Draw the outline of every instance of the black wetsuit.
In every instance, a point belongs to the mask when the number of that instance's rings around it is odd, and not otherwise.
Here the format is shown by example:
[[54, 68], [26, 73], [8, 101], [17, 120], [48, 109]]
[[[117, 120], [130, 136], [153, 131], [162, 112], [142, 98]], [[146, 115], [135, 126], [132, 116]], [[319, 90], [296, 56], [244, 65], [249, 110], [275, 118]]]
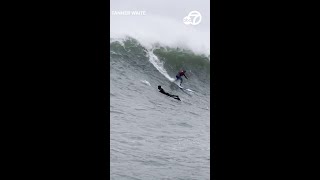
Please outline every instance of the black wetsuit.
[[173, 98], [181, 101], [179, 97], [176, 95], [172, 95], [166, 92], [161, 88], [159, 90], [161, 91], [158, 91], [168, 96], [173, 97]]

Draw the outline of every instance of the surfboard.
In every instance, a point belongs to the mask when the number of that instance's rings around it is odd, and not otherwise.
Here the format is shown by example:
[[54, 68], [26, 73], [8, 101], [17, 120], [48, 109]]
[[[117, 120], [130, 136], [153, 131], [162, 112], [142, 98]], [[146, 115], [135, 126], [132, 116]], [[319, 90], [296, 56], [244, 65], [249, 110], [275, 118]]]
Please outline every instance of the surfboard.
[[172, 82], [175, 84], [181, 89], [182, 89], [184, 88], [177, 83], [178, 82]]
[[175, 83], [180, 89], [184, 91], [184, 90], [190, 92], [194, 93], [196, 91], [190, 90], [192, 89], [185, 88], [176, 83]]
[[195, 93], [194, 92], [194, 91], [190, 89], [182, 87], [179, 83], [180, 82], [174, 81], [172, 81], [173, 83], [177, 85], [180, 89], [184, 91], [185, 90], [189, 92]]

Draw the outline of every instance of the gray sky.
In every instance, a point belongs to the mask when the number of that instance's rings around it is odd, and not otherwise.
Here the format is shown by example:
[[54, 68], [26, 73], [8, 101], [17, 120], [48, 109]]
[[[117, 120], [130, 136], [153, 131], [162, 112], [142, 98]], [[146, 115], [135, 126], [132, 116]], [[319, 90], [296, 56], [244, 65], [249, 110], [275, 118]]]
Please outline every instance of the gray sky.
[[[110, 25], [111, 37], [116, 37], [122, 34], [130, 35], [147, 44], [158, 42], [171, 46], [180, 46], [182, 45], [199, 52], [209, 51], [210, 47], [210, 0], [111, 0], [110, 5], [110, 13], [113, 11], [147, 11], [145, 16], [132, 16], [111, 15], [111, 23]], [[201, 13], [202, 17], [201, 23], [195, 26], [191, 25], [185, 25], [183, 22], [183, 18], [191, 11], [197, 11]]]

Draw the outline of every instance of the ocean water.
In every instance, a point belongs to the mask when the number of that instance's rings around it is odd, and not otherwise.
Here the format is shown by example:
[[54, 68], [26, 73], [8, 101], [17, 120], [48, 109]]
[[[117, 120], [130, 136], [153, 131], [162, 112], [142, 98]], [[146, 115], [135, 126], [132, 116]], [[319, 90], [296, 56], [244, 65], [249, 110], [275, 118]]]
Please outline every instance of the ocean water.
[[[129, 37], [117, 39], [110, 39], [110, 109], [110, 178], [114, 180], [166, 180], [203, 180], [210, 179], [210, 57], [206, 55], [196, 54], [191, 51], [178, 48], [172, 48], [157, 44], [147, 48], [140, 44], [136, 39]], [[171, 82], [181, 68], [187, 69], [188, 80], [184, 78], [182, 85], [186, 90], [179, 89], [177, 85]], [[181, 102], [160, 93], [157, 88], [160, 84], [165, 91], [180, 97]]]

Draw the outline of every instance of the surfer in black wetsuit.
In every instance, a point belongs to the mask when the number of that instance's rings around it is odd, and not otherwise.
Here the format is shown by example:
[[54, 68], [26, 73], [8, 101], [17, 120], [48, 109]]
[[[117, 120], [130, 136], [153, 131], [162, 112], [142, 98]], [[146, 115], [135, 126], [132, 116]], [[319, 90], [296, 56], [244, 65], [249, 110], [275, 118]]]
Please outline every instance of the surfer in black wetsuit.
[[160, 85], [159, 84], [158, 89], [161, 91], [158, 91], [166, 95], [178, 100], [181, 101], [179, 97], [176, 95], [172, 95], [166, 92], [162, 89]]

